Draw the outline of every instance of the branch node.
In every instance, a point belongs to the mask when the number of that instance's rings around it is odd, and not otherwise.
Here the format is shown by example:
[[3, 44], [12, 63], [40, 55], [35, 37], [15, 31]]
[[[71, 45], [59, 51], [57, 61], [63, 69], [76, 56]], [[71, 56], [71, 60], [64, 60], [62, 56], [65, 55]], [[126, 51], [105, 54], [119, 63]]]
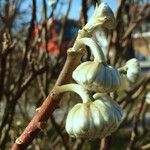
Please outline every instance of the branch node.
[[23, 141], [18, 138], [17, 138], [15, 142], [15, 143], [19, 145], [23, 144]]
[[53, 99], [57, 99], [59, 94], [58, 93], [55, 89], [55, 88], [51, 91], [50, 95]]
[[41, 108], [42, 107], [38, 107], [37, 109], [36, 107], [36, 112], [38, 112]]

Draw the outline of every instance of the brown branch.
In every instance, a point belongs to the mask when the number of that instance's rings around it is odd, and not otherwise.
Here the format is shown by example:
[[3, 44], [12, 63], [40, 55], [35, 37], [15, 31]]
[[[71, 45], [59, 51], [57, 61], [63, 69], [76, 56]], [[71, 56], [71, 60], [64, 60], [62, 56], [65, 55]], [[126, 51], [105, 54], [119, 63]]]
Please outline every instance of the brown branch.
[[145, 103], [141, 114], [141, 126], [142, 134], [143, 136], [146, 132], [147, 131], [146, 126], [146, 120], [145, 115], [146, 117], [146, 113], [148, 110], [148, 105], [149, 104]]
[[111, 146], [112, 138], [113, 137], [109, 136], [101, 140], [101, 145], [100, 150], [111, 150]]
[[[149, 143], [150, 131], [149, 131], [145, 133], [143, 137], [142, 135], [142, 138], [139, 138], [139, 139], [136, 143], [134, 148], [136, 149], [136, 148], [141, 150], [143, 146], [144, 146], [149, 145], [145, 143]], [[145, 144], [146, 144], [147, 145], [145, 145]]]
[[1, 57], [7, 57], [8, 55], [9, 54], [13, 51], [16, 45], [16, 42], [12, 42], [5, 50], [4, 49], [1, 55]]
[[30, 46], [32, 39], [32, 37], [34, 29], [34, 22], [36, 18], [36, 0], [32, 0], [33, 5], [32, 12], [32, 18], [30, 24], [30, 26], [28, 30], [28, 34], [25, 42], [25, 47], [24, 51], [22, 64], [20, 73], [17, 79], [18, 87], [19, 89], [21, 84], [21, 83], [25, 73], [25, 71], [27, 64], [28, 60], [27, 62], [27, 55], [29, 51]]
[[52, 10], [49, 16], [49, 18], [53, 18], [54, 12], [54, 11], [56, 8], [59, 2], [59, 0], [56, 0], [55, 4], [52, 5]]
[[150, 9], [149, 12], [144, 15], [145, 16], [142, 15], [145, 10], [147, 7], [147, 5], [144, 5], [140, 11], [137, 15], [138, 16], [136, 20], [133, 22], [131, 21], [128, 28], [125, 33], [122, 39], [122, 42], [128, 38], [128, 37], [133, 31], [137, 26], [138, 25], [140, 25], [138, 24], [147, 18], [150, 17]]
[[4, 33], [3, 38], [4, 38], [3, 41], [4, 39], [3, 44], [4, 44], [3, 47], [2, 52], [0, 54], [0, 101], [1, 99], [1, 98], [4, 92], [3, 92], [5, 85], [4, 87], [4, 83], [6, 76], [5, 77], [6, 72], [6, 69], [7, 57], [15, 48], [15, 46], [16, 42], [11, 42], [13, 43], [9, 44], [10, 40], [9, 42], [10, 39], [7, 37], [7, 33]]
[[71, 6], [71, 0], [68, 0], [68, 7], [65, 15], [62, 21], [62, 25], [59, 37], [59, 41], [58, 42], [59, 48], [60, 48], [63, 41], [64, 35], [65, 26], [67, 19]]
[[148, 83], [149, 85], [150, 79], [150, 72], [149, 72], [143, 76], [141, 80], [130, 89], [126, 90], [126, 95], [120, 99], [117, 100], [119, 104], [122, 104], [124, 101], [123, 108], [124, 108], [129, 104], [127, 103], [133, 102], [131, 101], [137, 99], [139, 95], [147, 85]]
[[[119, 58], [122, 51], [122, 49], [121, 51], [122, 47], [120, 41], [120, 40], [122, 36], [123, 31], [122, 30], [124, 25], [123, 22], [122, 16], [124, 8], [124, 7], [126, 0], [120, 0], [119, 3], [118, 10], [117, 8], [116, 15], [116, 22], [117, 20], [115, 31], [114, 29], [113, 36], [114, 42], [113, 42], [115, 47], [114, 52], [114, 54], [111, 61], [114, 66], [117, 62]], [[108, 48], [109, 46], [109, 50], [111, 46], [109, 44]], [[111, 44], [112, 44], [112, 42], [108, 43]]]
[[81, 150], [81, 149], [85, 142], [85, 140], [81, 139], [77, 139], [77, 140], [73, 148], [73, 150]]
[[[88, 5], [87, 0], [82, 0], [82, 6], [80, 18], [81, 22], [81, 27], [84, 27], [87, 22], [88, 18], [87, 11], [88, 13]], [[85, 48], [87, 52], [86, 60], [88, 60], [86, 61], [90, 60], [91, 56], [91, 52], [89, 47], [87, 46], [85, 46]]]
[[2, 132], [3, 134], [3, 128], [4, 128], [6, 124], [8, 124], [8, 128], [5, 131], [5, 135], [1, 141], [0, 141], [1, 143], [0, 144], [4, 146], [2, 147], [4, 147], [5, 142], [7, 138], [7, 135], [11, 125], [13, 119], [16, 103], [17, 105], [17, 100], [21, 97], [22, 93], [23, 93], [30, 83], [36, 76], [41, 74], [45, 71], [46, 67], [44, 67], [35, 72], [31, 73], [28, 77], [23, 83], [20, 88], [9, 103], [8, 102], [5, 110], [5, 114], [4, 112], [5, 116], [3, 118], [0, 128], [0, 136]]
[[116, 13], [116, 20], [121, 19], [122, 13], [122, 8], [123, 8], [126, 1], [127, 0], [120, 0], [119, 3]]
[[128, 150], [132, 149], [135, 145], [134, 145], [136, 141], [136, 137], [138, 136], [138, 132], [137, 127], [138, 127], [138, 123], [140, 116], [141, 113], [145, 102], [145, 101], [144, 97], [141, 102], [137, 108], [136, 107], [137, 110], [133, 120], [133, 126], [131, 134], [130, 142], [128, 148]]
[[[57, 122], [56, 123], [54, 116], [53, 118], [53, 114], [50, 118], [51, 120], [51, 122], [56, 131], [61, 138], [63, 142], [63, 144], [66, 150], [69, 150], [69, 147], [68, 147], [65, 135], [62, 133], [61, 128]], [[41, 82], [40, 77], [37, 77], [38, 82], [41, 93], [44, 99], [46, 99], [46, 91], [45, 93], [44, 88]], [[50, 83], [48, 81], [45, 82]]]
[[[61, 95], [58, 95], [52, 92], [51, 92], [45, 100], [41, 106], [39, 110], [35, 115], [29, 124], [21, 135], [13, 146], [12, 149], [13, 150], [25, 150], [35, 137], [40, 131], [40, 129], [42, 129], [46, 128], [46, 123], [49, 117], [52, 115], [53, 111], [59, 107], [59, 103], [61, 98]], [[63, 84], [68, 83], [71, 79], [72, 72], [80, 62], [81, 56], [82, 58], [83, 53], [79, 52], [80, 53], [70, 51], [69, 50], [67, 59], [63, 69], [56, 83], [56, 85], [60, 85]], [[76, 61], [73, 60], [77, 59], [76, 60]]]
[[[22, 63], [21, 70], [16, 82], [15, 81], [17, 88], [18, 88], [16, 93], [13, 96], [10, 102], [6, 104], [5, 111], [6, 112], [0, 127], [0, 136], [2, 131], [3, 132], [4, 127], [8, 124], [8, 127], [5, 133], [5, 136], [2, 141], [1, 142], [3, 146], [7, 137], [8, 132], [10, 128], [11, 123], [13, 119], [14, 112], [17, 101], [20, 97], [29, 84], [29, 83], [35, 78], [33, 77], [37, 75], [41, 73], [40, 72], [32, 73], [30, 75], [23, 83], [23, 79], [25, 74], [25, 69], [27, 65], [27, 54], [29, 50], [32, 38], [33, 31], [34, 27], [34, 22], [36, 18], [36, 0], [33, 0], [32, 18], [30, 23], [30, 27], [29, 28], [27, 37], [25, 43], [25, 50]], [[3, 53], [6, 55], [8, 55], [10, 51], [11, 50], [8, 50]], [[41, 71], [43, 70], [38, 70]], [[4, 61], [3, 62], [4, 64]]]
[[141, 149], [142, 150], [149, 150], [150, 148], [150, 143], [147, 144], [142, 146]]
[[45, 93], [43, 85], [41, 80], [39, 76], [37, 76], [37, 80], [38, 84], [41, 94], [44, 99], [46, 98], [46, 93]]
[[81, 15], [80, 19], [81, 17], [80, 21], [81, 19], [82, 28], [87, 22], [88, 17], [87, 14], [88, 9], [87, 4], [87, 0], [82, 0], [82, 4]]
[[48, 55], [48, 35], [47, 22], [47, 9], [46, 0], [43, 0], [43, 10], [44, 18], [44, 22], [45, 36], [44, 34], [45, 41], [46, 51]]
[[62, 132], [60, 127], [55, 120], [53, 116], [53, 115], [50, 117], [51, 121], [51, 122], [57, 133], [58, 133], [62, 140], [64, 146], [66, 150], [69, 150], [69, 145], [68, 147], [67, 139], [65, 138], [67, 138]]

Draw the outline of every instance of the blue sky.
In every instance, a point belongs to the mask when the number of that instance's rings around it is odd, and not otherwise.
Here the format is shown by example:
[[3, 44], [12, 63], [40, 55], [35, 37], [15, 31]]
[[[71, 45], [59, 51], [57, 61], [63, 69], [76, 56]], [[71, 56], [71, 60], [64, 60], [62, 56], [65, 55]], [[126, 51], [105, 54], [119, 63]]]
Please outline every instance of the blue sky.
[[[72, 18], [79, 19], [80, 13], [79, 14], [81, 7], [80, 9], [81, 5], [81, 0], [72, 0], [72, 4], [71, 9], [69, 14], [69, 18]], [[117, 7], [117, 0], [104, 0], [101, 2], [106, 2], [111, 8], [114, 12], [115, 11]], [[93, 8], [92, 6], [88, 13], [89, 18], [91, 16], [92, 16], [94, 10], [94, 6]]]
[[[81, 5], [81, 0], [72, 0], [71, 9], [69, 13], [69, 18], [78, 20], [80, 15]], [[60, 4], [58, 5], [56, 10], [54, 14], [54, 15], [58, 17], [57, 18], [61, 17], [64, 13], [65, 14], [68, 4], [67, 1], [69, 0], [60, 0], [61, 2], [63, 1], [64, 3], [63, 7], [62, 8]], [[41, 15], [42, 7], [43, 7], [42, 2], [44, 0], [37, 0], [37, 19], [39, 20], [41, 19]], [[117, 6], [117, 0], [102, 0], [102, 2], [106, 2], [111, 8], [114, 12], [116, 10]], [[22, 10], [27, 10], [27, 8], [31, 7], [32, 3], [32, 1], [29, 1], [25, 0], [23, 4], [22, 5]], [[88, 12], [88, 17], [92, 16], [94, 10], [94, 6], [93, 8], [92, 6]], [[46, 14], [50, 14], [51, 10], [51, 6], [49, 4], [48, 7], [48, 13]], [[50, 0], [47, 0], [47, 4], [49, 1]], [[28, 16], [29, 18], [31, 17], [29, 16]]]
[[[79, 19], [81, 7], [81, 0], [72, 0], [71, 9], [69, 14], [69, 18], [78, 19]], [[103, 0], [103, 2], [105, 2], [111, 7], [113, 11], [115, 11], [117, 7], [117, 0]], [[89, 18], [93, 13], [94, 9], [94, 7], [91, 7], [91, 8], [88, 13]], [[62, 6], [61, 12], [64, 13], [65, 13], [67, 6], [67, 2], [64, 6], [63, 8]], [[58, 8], [59, 10], [59, 5]], [[57, 14], [57, 11], [56, 12]]]

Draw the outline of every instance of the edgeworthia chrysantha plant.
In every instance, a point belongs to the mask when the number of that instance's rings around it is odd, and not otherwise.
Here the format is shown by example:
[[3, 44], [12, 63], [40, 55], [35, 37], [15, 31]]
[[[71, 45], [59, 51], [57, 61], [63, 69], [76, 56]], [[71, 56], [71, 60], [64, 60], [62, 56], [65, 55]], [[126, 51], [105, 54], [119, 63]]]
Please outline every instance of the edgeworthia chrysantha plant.
[[67, 84], [69, 85], [65, 85], [56, 87], [56, 91], [61, 93], [64, 92], [69, 91], [73, 91], [77, 93], [81, 96], [83, 103], [79, 103], [74, 106], [70, 111], [68, 114], [66, 122], [66, 129], [67, 133], [73, 137], [80, 138], [93, 139], [98, 138], [102, 138], [109, 135], [116, 130], [119, 126], [121, 122], [123, 114], [123, 112], [119, 105], [110, 97], [106, 94], [99, 94], [101, 93], [96, 94], [92, 97], [87, 90], [86, 90], [81, 86], [77, 84]]
[[94, 61], [88, 61], [80, 64], [74, 71], [72, 76], [75, 81], [80, 84], [84, 86], [86, 89], [97, 92], [111, 92], [116, 90], [120, 85], [120, 75], [117, 69], [114, 67], [106, 63], [104, 55], [99, 45], [91, 39], [89, 38], [82, 38], [76, 42], [76, 45], [74, 45], [74, 49], [78, 49], [85, 45], [89, 46], [91, 51], [93, 52], [94, 57]]
[[128, 80], [133, 83], [136, 82], [140, 75], [141, 70], [140, 67], [139, 61], [137, 59], [133, 58], [134, 59], [129, 59], [131, 60], [127, 61], [124, 67], [118, 69], [120, 73], [125, 74]]

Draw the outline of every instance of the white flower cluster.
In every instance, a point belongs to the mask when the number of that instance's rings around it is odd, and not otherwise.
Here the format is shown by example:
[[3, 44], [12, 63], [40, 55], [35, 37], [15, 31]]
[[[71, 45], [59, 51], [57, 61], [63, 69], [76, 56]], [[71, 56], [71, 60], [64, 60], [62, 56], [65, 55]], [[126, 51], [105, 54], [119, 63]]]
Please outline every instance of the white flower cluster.
[[[81, 63], [74, 71], [72, 75], [73, 79], [79, 84], [77, 84], [71, 87], [70, 85], [70, 90], [77, 92], [82, 98], [83, 102], [75, 105], [68, 114], [66, 124], [66, 131], [73, 137], [91, 139], [98, 138], [102, 138], [109, 135], [117, 129], [122, 121], [123, 111], [119, 105], [109, 96], [105, 93], [113, 92], [119, 88], [121, 83], [121, 73], [124, 73], [129, 80], [129, 81], [134, 82], [136, 81], [139, 75], [140, 69], [139, 63], [136, 59], [132, 59], [127, 62], [125, 66], [120, 69], [118, 69], [111, 65], [107, 64], [102, 50], [100, 46], [86, 34], [84, 37], [77, 38], [73, 48], [74, 51], [80, 50], [84, 47], [88, 45], [94, 56], [94, 61], [89, 61]], [[102, 2], [99, 7], [97, 6], [94, 14], [90, 20], [80, 32], [80, 34], [82, 30], [86, 31], [91, 34], [94, 30], [100, 26], [105, 28], [110, 29], [114, 28], [116, 23], [113, 13], [108, 5]], [[69, 89], [68, 86], [66, 86], [66, 89]], [[97, 93], [93, 95], [91, 93]]]
[[114, 15], [110, 7], [105, 3], [101, 3], [98, 7], [97, 4], [93, 15], [89, 21], [83, 28], [84, 29], [90, 32], [93, 32], [97, 27], [102, 26], [108, 29], [112, 29], [114, 28], [116, 24], [115, 20]]
[[123, 112], [119, 105], [113, 100], [112, 101], [111, 97], [99, 95], [100, 96], [93, 100], [95, 101], [88, 101], [90, 102], [76, 104], [70, 111], [67, 117], [66, 124], [66, 131], [73, 137], [88, 139], [102, 138], [109, 135], [116, 130], [119, 126], [121, 122], [122, 118]]
[[129, 81], [133, 83], [136, 82], [139, 76], [140, 70], [140, 65], [138, 60], [134, 58], [128, 61], [127, 62], [125, 66], [127, 69], [127, 77]]

